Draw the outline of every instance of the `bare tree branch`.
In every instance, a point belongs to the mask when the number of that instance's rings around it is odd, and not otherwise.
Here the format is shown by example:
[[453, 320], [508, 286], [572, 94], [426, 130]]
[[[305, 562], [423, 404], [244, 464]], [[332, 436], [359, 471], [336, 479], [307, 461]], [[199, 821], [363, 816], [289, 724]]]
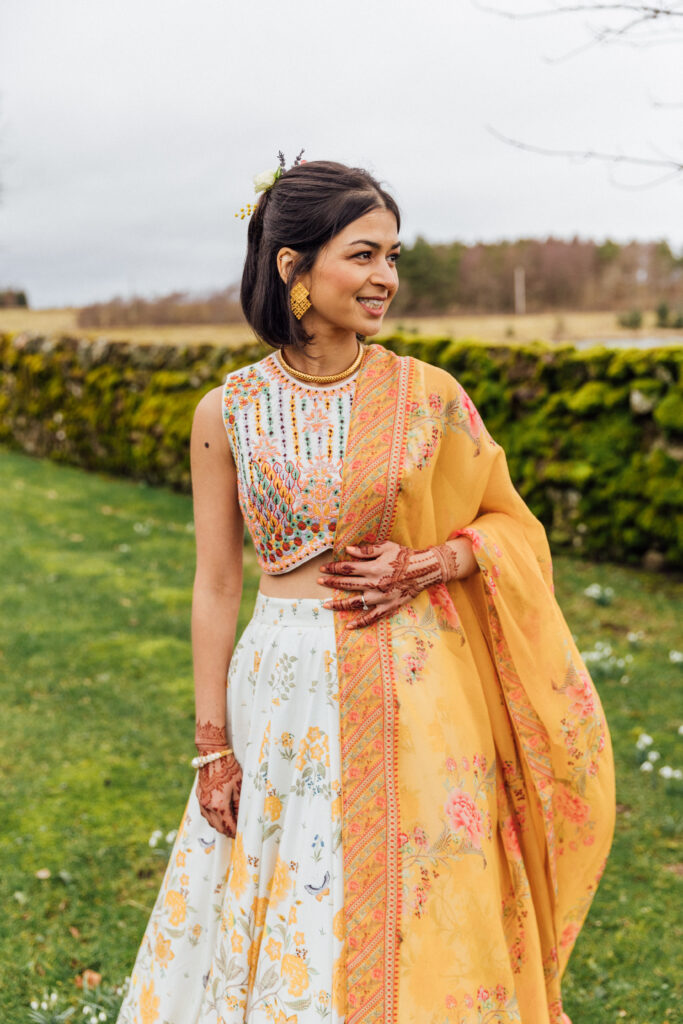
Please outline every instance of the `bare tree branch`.
[[[659, 3], [614, 2], [610, 3], [557, 3], [552, 7], [523, 12], [494, 7], [477, 0], [470, 0], [480, 10], [514, 20], [528, 20], [582, 12], [629, 15], [628, 19], [619, 25], [605, 26], [597, 30], [586, 26], [594, 34], [592, 39], [559, 57], [542, 59], [547, 63], [558, 63], [597, 45], [619, 43], [630, 46], [643, 47], [683, 41], [683, 32], [672, 29], [671, 19], [678, 19], [673, 24], [683, 26], [683, 2]], [[527, 151], [579, 160], [599, 160], [609, 165], [613, 164], [665, 168], [664, 174], [642, 184], [617, 182], [610, 173], [611, 180], [620, 188], [634, 190], [652, 187], [673, 179], [683, 177], [683, 162], [677, 157], [662, 156], [660, 159], [594, 151], [557, 150], [525, 143], [508, 137], [489, 125], [487, 130], [501, 141]], [[651, 106], [662, 109], [683, 109], [683, 103], [656, 100], [651, 97]], [[661, 34], [639, 35], [637, 30], [645, 26], [666, 29]]]
[[[683, 35], [671, 29], [670, 18], [683, 19], [683, 5], [679, 3], [653, 5], [645, 3], [594, 3], [562, 4], [554, 7], [525, 12], [517, 12], [487, 5], [477, 0], [472, 0], [474, 6], [481, 10], [514, 20], [524, 20], [554, 17], [564, 14], [589, 13], [636, 14], [622, 25], [612, 26], [606, 25], [600, 28], [586, 27], [592, 35], [591, 39], [560, 56], [541, 58], [547, 63], [557, 63], [571, 58], [597, 45], [617, 44], [642, 47], [668, 44], [683, 39]], [[666, 27], [666, 33], [640, 36], [634, 41], [624, 38], [628, 35], [634, 36], [639, 28], [652, 25]]]
[[643, 184], [636, 185], [614, 182], [621, 187], [629, 189], [642, 189], [654, 186], [677, 177], [683, 173], [683, 162], [673, 158], [650, 158], [595, 151], [584, 151], [555, 149], [533, 145], [508, 137], [490, 125], [486, 125], [487, 129], [493, 136], [506, 143], [522, 150], [546, 155], [567, 157], [571, 159], [583, 161], [588, 160], [598, 160], [606, 163], [623, 164], [664, 168], [668, 169], [666, 174]]
[[608, 11], [636, 11], [640, 16], [639, 20], [650, 20], [662, 17], [683, 17], [683, 10], [679, 10], [682, 4], [670, 4], [658, 6], [639, 3], [587, 3], [557, 6], [551, 9], [545, 9], [529, 12], [514, 12], [480, 3], [479, 0], [473, 0], [474, 5], [483, 11], [493, 13], [516, 20], [522, 20], [554, 16], [565, 13]]

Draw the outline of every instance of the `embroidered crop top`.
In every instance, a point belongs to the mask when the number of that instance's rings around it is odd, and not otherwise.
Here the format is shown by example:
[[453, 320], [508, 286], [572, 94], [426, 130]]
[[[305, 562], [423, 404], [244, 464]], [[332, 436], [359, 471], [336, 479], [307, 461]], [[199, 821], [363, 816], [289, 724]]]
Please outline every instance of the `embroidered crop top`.
[[239, 504], [255, 548], [260, 567], [268, 574], [286, 573], [332, 546], [340, 502], [342, 470], [357, 372], [337, 384], [320, 386], [299, 382], [280, 365], [274, 352], [258, 362], [227, 374], [223, 390], [223, 418], [237, 471]]

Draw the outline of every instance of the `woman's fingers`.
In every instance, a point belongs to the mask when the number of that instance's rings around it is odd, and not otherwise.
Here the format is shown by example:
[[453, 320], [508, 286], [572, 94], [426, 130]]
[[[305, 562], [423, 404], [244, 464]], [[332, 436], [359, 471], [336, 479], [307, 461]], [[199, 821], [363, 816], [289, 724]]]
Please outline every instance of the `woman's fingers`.
[[373, 559], [383, 552], [384, 545], [367, 544], [365, 545], [348, 545], [345, 550], [351, 553], [354, 559]]
[[324, 602], [324, 607], [334, 611], [343, 611], [363, 609], [364, 604], [362, 595], [356, 595], [351, 597], [334, 600], [329, 600]]
[[355, 566], [353, 561], [345, 560], [328, 563], [321, 567], [322, 572], [335, 575], [343, 575], [347, 576], [354, 575], [357, 571], [364, 572], [364, 566]]
[[358, 576], [348, 576], [342, 579], [340, 578], [331, 578], [319, 577], [318, 583], [335, 589], [350, 590], [360, 590], [367, 589], [373, 585], [367, 578]]

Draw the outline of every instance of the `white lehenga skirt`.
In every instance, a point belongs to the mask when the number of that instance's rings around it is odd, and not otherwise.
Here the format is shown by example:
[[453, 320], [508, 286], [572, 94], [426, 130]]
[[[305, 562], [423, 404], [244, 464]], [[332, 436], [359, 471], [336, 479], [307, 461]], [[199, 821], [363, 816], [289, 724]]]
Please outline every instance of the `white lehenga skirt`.
[[343, 867], [341, 837], [341, 775], [338, 688], [333, 611], [323, 608], [321, 600], [269, 598], [259, 592], [251, 619], [235, 647], [228, 675], [227, 702], [228, 741], [244, 771], [235, 839], [216, 833], [200, 813], [194, 780], [162, 884], [141, 942], [117, 1024], [312, 1024], [344, 1024], [345, 971], [343, 961]]

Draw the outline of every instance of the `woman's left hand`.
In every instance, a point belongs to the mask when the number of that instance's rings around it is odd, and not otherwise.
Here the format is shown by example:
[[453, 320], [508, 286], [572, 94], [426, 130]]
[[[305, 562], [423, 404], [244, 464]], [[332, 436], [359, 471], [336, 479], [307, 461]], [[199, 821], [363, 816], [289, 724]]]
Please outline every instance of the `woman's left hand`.
[[[418, 551], [390, 541], [380, 543], [345, 547], [350, 558], [324, 565], [318, 583], [336, 589], [362, 591], [359, 595], [324, 602], [324, 606], [336, 611], [349, 610], [362, 610], [362, 614], [347, 624], [348, 628], [370, 625], [382, 617], [388, 615], [410, 600], [426, 587], [443, 580], [443, 555], [439, 558], [433, 554], [434, 548]], [[452, 558], [451, 569], [454, 577], [457, 571], [456, 553], [448, 548], [445, 558]]]

